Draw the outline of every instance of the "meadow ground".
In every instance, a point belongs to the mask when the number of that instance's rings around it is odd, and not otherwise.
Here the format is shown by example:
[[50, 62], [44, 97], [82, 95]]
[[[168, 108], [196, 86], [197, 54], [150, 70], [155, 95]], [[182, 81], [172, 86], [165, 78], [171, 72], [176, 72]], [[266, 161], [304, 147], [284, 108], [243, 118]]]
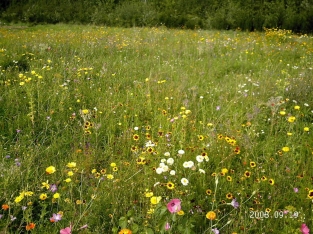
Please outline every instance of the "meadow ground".
[[268, 29], [264, 32], [181, 30], [161, 28], [132, 28], [126, 29], [90, 26], [52, 25], [21, 27], [13, 25], [0, 28], [0, 145], [0, 205], [0, 233], [7, 233], [149, 233], [197, 233], [307, 233], [307, 229], [313, 228], [313, 138], [311, 133], [313, 120], [313, 37], [309, 35], [296, 35], [287, 30]]

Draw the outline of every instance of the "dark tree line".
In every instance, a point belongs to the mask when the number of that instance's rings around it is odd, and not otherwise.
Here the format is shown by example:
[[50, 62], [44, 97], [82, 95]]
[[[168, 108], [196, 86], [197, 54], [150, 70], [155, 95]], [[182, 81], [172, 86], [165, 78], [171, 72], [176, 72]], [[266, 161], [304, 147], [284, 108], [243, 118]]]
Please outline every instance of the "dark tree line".
[[200, 0], [1, 0], [0, 5], [0, 15], [1, 19], [8, 22], [47, 23], [67, 23], [98, 24], [110, 26], [120, 26], [124, 27], [139, 26], [158, 26], [163, 25], [169, 27], [173, 27], [215, 29], [235, 29], [239, 28], [243, 30], [263, 30], [264, 27], [269, 28], [276, 28], [289, 29], [295, 32], [313, 32], [313, 0]]

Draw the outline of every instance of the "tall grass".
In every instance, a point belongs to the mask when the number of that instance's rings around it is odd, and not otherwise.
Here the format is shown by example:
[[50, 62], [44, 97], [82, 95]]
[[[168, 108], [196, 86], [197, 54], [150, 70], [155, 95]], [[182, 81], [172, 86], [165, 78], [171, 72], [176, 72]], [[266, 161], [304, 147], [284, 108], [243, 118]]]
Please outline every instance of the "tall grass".
[[[264, 33], [249, 33], [237, 31], [205, 31], [171, 30], [163, 28], [134, 28], [126, 29], [85, 26], [51, 25], [31, 27], [0, 27], [0, 80], [1, 170], [0, 229], [2, 233], [57, 233], [67, 227], [74, 233], [215, 233], [278, 233], [300, 233], [301, 224], [313, 228], [312, 211], [313, 187], [312, 161], [313, 145], [311, 136], [313, 113], [311, 70], [312, 66], [312, 37], [293, 35], [290, 31], [269, 29]], [[172, 214], [168, 204], [178, 208]], [[181, 210], [175, 199], [179, 199]]]

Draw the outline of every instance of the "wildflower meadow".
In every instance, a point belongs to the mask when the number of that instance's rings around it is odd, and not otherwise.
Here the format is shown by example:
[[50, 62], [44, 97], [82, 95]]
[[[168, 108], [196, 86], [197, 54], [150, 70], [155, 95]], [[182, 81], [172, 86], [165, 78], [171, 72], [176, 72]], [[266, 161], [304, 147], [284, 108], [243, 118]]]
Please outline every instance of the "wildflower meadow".
[[248, 233], [303, 234], [313, 230], [313, 96], [313, 36], [299, 35], [288, 30], [266, 29], [262, 32], [187, 30], [156, 28], [121, 28], [56, 24], [27, 27], [22, 25], [0, 26], [0, 233], [62, 233], [165, 234]]

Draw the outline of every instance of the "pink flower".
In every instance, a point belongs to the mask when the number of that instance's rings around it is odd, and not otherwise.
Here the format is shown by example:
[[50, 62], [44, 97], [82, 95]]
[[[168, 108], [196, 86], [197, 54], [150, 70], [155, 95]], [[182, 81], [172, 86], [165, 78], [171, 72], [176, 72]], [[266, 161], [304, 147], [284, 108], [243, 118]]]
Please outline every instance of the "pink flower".
[[64, 228], [66, 229], [62, 229], [60, 230], [60, 234], [71, 234], [71, 226], [69, 227]]
[[172, 199], [167, 205], [167, 207], [170, 213], [175, 213], [181, 210], [181, 203], [180, 199]]
[[300, 230], [302, 233], [303, 234], [309, 234], [310, 230], [309, 229], [306, 225], [306, 224], [303, 223], [300, 228]]
[[167, 222], [165, 226], [165, 230], [169, 230], [171, 228], [169, 223]]

